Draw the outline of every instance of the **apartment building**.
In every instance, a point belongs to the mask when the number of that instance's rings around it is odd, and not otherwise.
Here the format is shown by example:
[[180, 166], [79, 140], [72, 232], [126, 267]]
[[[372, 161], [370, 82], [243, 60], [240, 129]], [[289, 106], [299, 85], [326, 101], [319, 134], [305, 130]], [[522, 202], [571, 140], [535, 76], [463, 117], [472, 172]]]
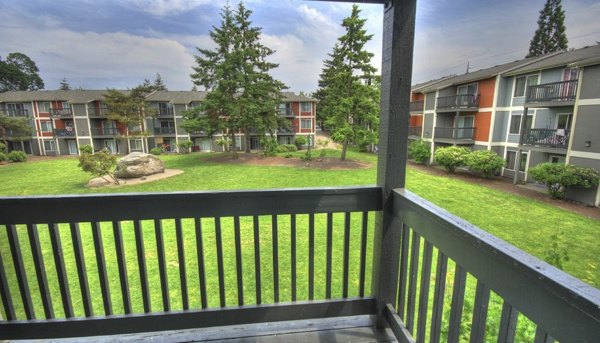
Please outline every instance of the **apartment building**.
[[[526, 175], [529, 168], [544, 162], [567, 163], [600, 169], [600, 45], [525, 59], [464, 74], [431, 81], [413, 87], [411, 97], [414, 106], [411, 110], [410, 132], [415, 133], [412, 138], [420, 137], [431, 144], [432, 153], [438, 146], [457, 145], [466, 146], [473, 150], [485, 149], [494, 151], [505, 158], [507, 164], [500, 174], [517, 182], [534, 182]], [[587, 190], [570, 190], [567, 194], [568, 198], [596, 206], [600, 206], [600, 189]]]
[[[28, 154], [49, 156], [66, 155], [78, 155], [80, 146], [91, 145], [97, 150], [107, 148], [110, 152], [122, 154], [137, 151], [146, 152], [155, 147], [159, 146], [169, 151], [176, 151], [178, 142], [193, 141], [193, 151], [222, 151], [223, 147], [215, 143], [223, 134], [209, 136], [204, 132], [188, 132], [181, 127], [184, 111], [199, 105], [206, 96], [206, 92], [190, 91], [157, 91], [147, 96], [146, 100], [153, 115], [137, 126], [128, 126], [110, 119], [106, 117], [107, 108], [104, 102], [105, 90], [72, 90], [70, 91], [21, 91], [0, 93], [0, 115], [30, 118], [32, 136], [24, 139], [9, 132], [5, 133], [9, 150], [22, 150]], [[293, 143], [296, 136], [306, 136], [309, 145], [314, 146], [316, 106], [316, 100], [301, 94], [297, 95], [292, 92], [282, 92], [282, 101], [276, 114], [289, 121], [289, 125], [280, 127], [275, 135], [280, 143]], [[251, 149], [260, 149], [260, 139], [251, 131]], [[236, 135], [236, 146], [240, 149], [246, 149], [242, 131]]]

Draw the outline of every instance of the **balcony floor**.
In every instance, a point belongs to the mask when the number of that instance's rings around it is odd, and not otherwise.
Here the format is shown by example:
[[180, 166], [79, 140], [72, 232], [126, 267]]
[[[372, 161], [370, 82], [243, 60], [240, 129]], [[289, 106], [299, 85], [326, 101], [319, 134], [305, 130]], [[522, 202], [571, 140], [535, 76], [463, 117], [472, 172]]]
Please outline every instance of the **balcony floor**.
[[[264, 343], [287, 342], [346, 342], [350, 343], [365, 342], [397, 342], [390, 328], [378, 331], [375, 327], [375, 317], [367, 315], [357, 316], [278, 322], [244, 325], [216, 327], [211, 328], [155, 332], [114, 336], [101, 336], [55, 340], [44, 340], [44, 342], [59, 342], [63, 343], [88, 342], [138, 342], [143, 341], [168, 342], [216, 342], [239, 343], [243, 342]], [[41, 342], [37, 340], [23, 340], [11, 342]]]

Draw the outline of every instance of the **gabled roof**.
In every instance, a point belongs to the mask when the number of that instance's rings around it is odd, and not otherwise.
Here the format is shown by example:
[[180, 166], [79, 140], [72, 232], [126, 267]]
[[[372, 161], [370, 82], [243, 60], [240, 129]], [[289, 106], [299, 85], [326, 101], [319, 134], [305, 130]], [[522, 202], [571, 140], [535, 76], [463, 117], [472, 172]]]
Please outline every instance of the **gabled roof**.
[[293, 92], [281, 92], [281, 94], [283, 98], [283, 100], [293, 102], [316, 102], [317, 100], [318, 99], [312, 98], [302, 94], [298, 95]]
[[[85, 104], [97, 100], [103, 100], [106, 90], [71, 90], [67, 91], [61, 90], [41, 90], [39, 91], [12, 91], [0, 93], [0, 102], [18, 102], [41, 101], [66, 101], [72, 104]], [[129, 91], [121, 91], [125, 93]]]
[[594, 46], [586, 47], [579, 49], [562, 52], [554, 54], [548, 57], [527, 65], [512, 70], [502, 75], [509, 76], [528, 73], [548, 69], [560, 67], [573, 66], [583, 65], [600, 64], [600, 45], [596, 45]]
[[157, 91], [145, 97], [147, 101], [162, 102], [171, 102], [174, 104], [188, 104], [192, 102], [198, 102], [204, 100], [207, 92], [201, 91]]
[[444, 81], [448, 79], [457, 76], [453, 74], [451, 75], [445, 76], [440, 78], [416, 84], [411, 87], [411, 91], [416, 92], [420, 92], [421, 88], [425, 88], [433, 86], [433, 85]]

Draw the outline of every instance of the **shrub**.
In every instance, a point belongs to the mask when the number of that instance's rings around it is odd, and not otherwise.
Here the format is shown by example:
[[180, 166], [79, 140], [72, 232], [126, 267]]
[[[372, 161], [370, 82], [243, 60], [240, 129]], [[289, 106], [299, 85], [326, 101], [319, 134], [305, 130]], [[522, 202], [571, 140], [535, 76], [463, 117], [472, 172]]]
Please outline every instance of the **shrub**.
[[7, 155], [3, 152], [0, 151], [0, 162], [6, 161], [7, 159]]
[[304, 155], [299, 158], [304, 161], [312, 161], [312, 155], [310, 147], [305, 153]]
[[293, 157], [293, 154], [289, 153], [288, 153], [284, 155], [285, 158], [289, 158]]
[[179, 147], [179, 152], [185, 154], [190, 152], [193, 145], [193, 142], [191, 141], [185, 141], [177, 143], [178, 149]]
[[330, 141], [326, 139], [322, 140], [320, 138], [317, 142], [317, 144], [321, 147], [320, 154], [320, 158], [324, 158], [326, 155], [326, 148], [330, 142]]
[[435, 162], [441, 165], [445, 168], [447, 172], [451, 174], [455, 172], [456, 168], [465, 165], [466, 159], [470, 152], [467, 148], [454, 146], [449, 146], [451, 147], [439, 148], [435, 151]]
[[5, 144], [1, 142], [0, 143], [0, 152], [5, 153], [7, 152], [7, 149]]
[[307, 144], [307, 138], [303, 136], [298, 136], [294, 138], [294, 143], [297, 148], [297, 149], [301, 149], [302, 146]]
[[150, 153], [154, 155], [161, 155], [163, 151], [164, 150], [160, 147], [155, 147], [150, 150]]
[[101, 177], [107, 181], [119, 184], [118, 179], [114, 175], [114, 170], [117, 163], [116, 156], [110, 154], [106, 148], [95, 154], [89, 154], [85, 153], [79, 156], [79, 167], [81, 167], [83, 171], [88, 172], [94, 175], [94, 176]]
[[430, 146], [426, 141], [420, 140], [414, 140], [409, 143], [408, 150], [409, 154], [416, 163], [423, 164], [430, 158], [431, 154]]
[[261, 144], [262, 154], [267, 157], [274, 156], [278, 152], [277, 149], [279, 147], [276, 140], [272, 138], [264, 138], [262, 139], [261, 140]]
[[284, 144], [286, 145], [281, 145], [289, 152], [295, 152], [299, 149], [295, 146], [297, 145], [291, 144]]
[[494, 152], [489, 150], [480, 150], [469, 154], [466, 160], [466, 165], [473, 171], [482, 174], [485, 178], [489, 178], [494, 175], [498, 173], [505, 164], [505, 162], [503, 158], [499, 156]]
[[14, 150], [9, 153], [7, 157], [11, 162], [25, 162], [27, 159], [27, 155], [22, 151]]
[[589, 188], [593, 186], [597, 186], [600, 176], [597, 170], [590, 168], [554, 163], [546, 162], [529, 169], [529, 175], [538, 182], [543, 183], [546, 187], [550, 196], [555, 199], [559, 199], [564, 198], [565, 192], [567, 187], [576, 187]]
[[84, 145], [79, 148], [79, 149], [82, 154], [92, 154], [93, 152], [93, 147], [90, 145]]

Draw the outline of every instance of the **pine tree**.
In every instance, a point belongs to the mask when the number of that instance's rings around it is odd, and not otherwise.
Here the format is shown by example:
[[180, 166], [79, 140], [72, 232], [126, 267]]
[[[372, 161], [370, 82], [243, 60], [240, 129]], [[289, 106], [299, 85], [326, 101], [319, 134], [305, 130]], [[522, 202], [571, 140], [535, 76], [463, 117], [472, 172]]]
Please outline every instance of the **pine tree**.
[[547, 0], [540, 14], [538, 21], [538, 27], [533, 38], [530, 43], [529, 52], [526, 57], [533, 57], [567, 49], [568, 45], [568, 41], [565, 33], [566, 29], [564, 24], [565, 14], [564, 10], [562, 9], [561, 0]]
[[68, 83], [66, 78], [63, 78], [60, 82], [59, 90], [63, 90], [66, 91], [71, 90], [71, 87], [69, 83]]
[[364, 46], [373, 36], [366, 33], [363, 27], [366, 20], [359, 18], [360, 11], [358, 6], [354, 5], [350, 17], [345, 18], [342, 23], [346, 32], [338, 40], [328, 60], [324, 61], [325, 66], [319, 82], [320, 87], [316, 94], [317, 98], [321, 101], [319, 105], [319, 118], [323, 118], [327, 126], [331, 131], [332, 140], [342, 143], [341, 160], [345, 160], [348, 144], [355, 144], [363, 148], [378, 141], [376, 130], [379, 120], [379, 78], [376, 74], [376, 69], [370, 63], [373, 53], [364, 50]]
[[157, 73], [153, 83], [152, 88], [156, 91], [166, 91], [168, 90], [162, 79], [161, 75], [158, 73]]

